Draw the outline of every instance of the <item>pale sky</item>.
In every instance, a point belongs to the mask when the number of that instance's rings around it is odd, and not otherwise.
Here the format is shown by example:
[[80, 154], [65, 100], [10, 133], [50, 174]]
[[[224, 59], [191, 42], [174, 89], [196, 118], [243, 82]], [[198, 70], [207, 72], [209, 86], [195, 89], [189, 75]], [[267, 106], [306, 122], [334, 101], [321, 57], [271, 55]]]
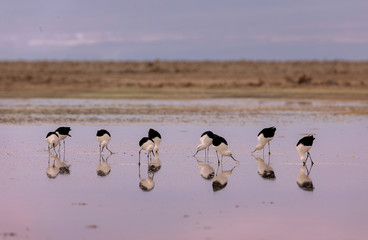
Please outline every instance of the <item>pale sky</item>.
[[165, 0], [131, 0], [127, 1], [119, 0], [1, 0], [0, 5], [0, 60], [151, 60], [155, 59], [170, 60], [325, 60], [368, 60], [368, 0], [258, 0], [252, 1], [218, 0], [187, 0], [183, 1]]

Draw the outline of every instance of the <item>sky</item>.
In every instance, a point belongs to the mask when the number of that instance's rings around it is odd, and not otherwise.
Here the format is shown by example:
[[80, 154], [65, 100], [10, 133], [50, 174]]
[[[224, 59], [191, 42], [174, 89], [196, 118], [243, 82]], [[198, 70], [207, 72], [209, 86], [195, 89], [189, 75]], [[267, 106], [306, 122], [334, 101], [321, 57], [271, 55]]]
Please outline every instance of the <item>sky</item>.
[[363, 0], [256, 0], [252, 1], [244, 0], [187, 0], [183, 1], [167, 0], [49, 0], [2, 0], [0, 4], [0, 60], [157, 60], [294, 60], [368, 60], [368, 0]]

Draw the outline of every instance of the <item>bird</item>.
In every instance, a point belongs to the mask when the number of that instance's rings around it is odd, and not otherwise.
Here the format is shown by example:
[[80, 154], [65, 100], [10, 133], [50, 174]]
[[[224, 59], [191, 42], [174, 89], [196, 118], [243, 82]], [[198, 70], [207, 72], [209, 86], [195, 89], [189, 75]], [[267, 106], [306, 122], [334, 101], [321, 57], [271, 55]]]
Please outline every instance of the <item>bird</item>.
[[197, 152], [192, 156], [195, 157], [198, 152], [202, 150], [206, 149], [205, 152], [205, 159], [207, 155], [208, 157], [209, 147], [212, 144], [214, 135], [216, 135], [211, 131], [206, 131], [201, 135], [200, 139], [201, 145], [200, 143], [197, 147]]
[[147, 153], [147, 157], [148, 159], [151, 155], [152, 152], [154, 155], [153, 150], [155, 145], [153, 141], [153, 140], [148, 137], [143, 137], [139, 142], [139, 146], [141, 147], [139, 153], [139, 165], [140, 163], [140, 155], [142, 150], [145, 150]]
[[54, 131], [58, 134], [60, 141], [63, 140], [64, 148], [65, 151], [65, 139], [68, 135], [70, 137], [72, 136], [68, 133], [72, 130], [71, 129], [70, 127], [60, 127]]
[[57, 155], [55, 148], [58, 144], [59, 146], [60, 140], [59, 135], [55, 132], [49, 132], [46, 137], [46, 141], [49, 145], [48, 146], [48, 150], [50, 153], [50, 150], [52, 147]]
[[263, 149], [263, 153], [264, 151], [264, 147], [268, 142], [269, 151], [269, 155], [271, 154], [270, 149], [270, 142], [273, 138], [275, 134], [276, 128], [274, 127], [268, 127], [270, 128], [265, 128], [260, 131], [258, 135], [258, 143], [259, 143], [255, 148], [255, 149], [252, 153], [256, 152], [255, 151]]
[[312, 165], [311, 167], [308, 171], [307, 167], [304, 164], [300, 169], [300, 170], [297, 177], [297, 185], [302, 189], [306, 191], [313, 191], [314, 189], [313, 183], [309, 176], [310, 172], [312, 168]]
[[160, 145], [162, 139], [160, 133], [157, 131], [151, 128], [148, 133], [148, 138], [152, 139], [152, 141], [153, 141], [155, 145], [154, 146], [154, 150], [152, 150], [156, 153], [157, 153], [159, 149], [159, 145]]
[[[299, 140], [296, 146], [297, 151], [301, 161], [303, 162], [303, 165], [305, 165], [308, 159], [308, 157], [310, 158], [312, 166], [315, 163], [313, 162], [310, 154], [309, 151], [311, 148], [315, 139], [312, 134], [304, 137]], [[307, 153], [307, 158], [305, 157], [305, 153]]]
[[213, 146], [216, 151], [217, 156], [218, 160], [218, 163], [220, 163], [219, 156], [218, 158], [218, 153], [220, 153], [221, 157], [221, 162], [223, 157], [223, 156], [227, 156], [231, 157], [234, 161], [239, 162], [239, 161], [235, 159], [232, 155], [231, 151], [229, 149], [228, 151], [228, 146], [227, 142], [223, 137], [216, 135], [215, 134], [212, 142]]
[[98, 140], [100, 143], [99, 147], [100, 149], [100, 154], [102, 153], [105, 147], [111, 153], [109, 154], [113, 154], [113, 153], [107, 146], [109, 142], [111, 139], [111, 135], [107, 130], [103, 129], [99, 130], [98, 129], [96, 136]]

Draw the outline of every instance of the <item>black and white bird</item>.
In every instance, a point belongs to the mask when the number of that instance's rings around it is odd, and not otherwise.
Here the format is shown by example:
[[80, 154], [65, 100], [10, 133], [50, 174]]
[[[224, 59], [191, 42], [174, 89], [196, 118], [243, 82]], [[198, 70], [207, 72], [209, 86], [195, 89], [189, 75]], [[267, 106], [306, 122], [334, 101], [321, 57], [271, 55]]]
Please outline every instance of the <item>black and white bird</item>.
[[255, 148], [255, 149], [252, 153], [256, 152], [255, 151], [263, 149], [263, 153], [264, 151], [264, 146], [268, 143], [269, 150], [269, 154], [271, 154], [270, 151], [270, 142], [273, 138], [275, 134], [276, 128], [274, 127], [268, 127], [270, 128], [265, 128], [259, 132], [258, 137], [258, 144]]
[[216, 135], [211, 131], [206, 131], [201, 135], [200, 139], [201, 145], [200, 143], [197, 147], [197, 150], [195, 154], [192, 156], [196, 156], [196, 154], [200, 151], [205, 149], [205, 159], [208, 156], [209, 148], [210, 145], [212, 144], [214, 135]]
[[50, 150], [52, 147], [57, 155], [55, 148], [60, 143], [60, 139], [57, 133], [55, 132], [49, 132], [46, 137], [46, 141], [48, 144], [48, 150], [50, 153]]
[[157, 131], [151, 128], [148, 133], [148, 138], [152, 139], [152, 140], [154, 143], [154, 147], [153, 151], [156, 153], [157, 153], [159, 149], [159, 145], [160, 145], [162, 139], [160, 133]]
[[98, 130], [96, 135], [97, 139], [100, 143], [99, 147], [100, 151], [100, 153], [102, 153], [105, 147], [112, 155], [114, 153], [108, 148], [108, 144], [111, 139], [111, 135], [107, 130], [103, 129], [100, 130]]
[[[299, 140], [296, 146], [297, 151], [301, 161], [303, 162], [303, 165], [305, 165], [307, 160], [308, 160], [308, 156], [310, 158], [312, 166], [315, 163], [313, 162], [310, 154], [309, 151], [311, 148], [315, 139], [312, 134], [304, 137]], [[307, 153], [307, 157], [305, 157], [305, 153]]]
[[65, 151], [65, 138], [69, 136], [70, 137], [72, 136], [68, 133], [72, 130], [71, 129], [70, 127], [60, 127], [54, 131], [58, 134], [60, 141], [63, 140], [64, 148]]
[[218, 158], [218, 162], [220, 162], [220, 160], [217, 153], [219, 153], [221, 156], [221, 161], [222, 161], [223, 156], [227, 156], [231, 157], [234, 161], [239, 162], [239, 161], [235, 159], [232, 155], [232, 153], [229, 149], [228, 151], [228, 146], [227, 142], [223, 137], [216, 135], [214, 135], [212, 143], [215, 150]]
[[148, 159], [151, 155], [151, 152], [154, 156], [153, 150], [155, 146], [155, 144], [151, 138], [147, 137], [143, 137], [139, 142], [140, 149], [139, 154], [139, 165], [140, 163], [140, 155], [142, 150], [145, 150], [147, 153], [147, 157]]

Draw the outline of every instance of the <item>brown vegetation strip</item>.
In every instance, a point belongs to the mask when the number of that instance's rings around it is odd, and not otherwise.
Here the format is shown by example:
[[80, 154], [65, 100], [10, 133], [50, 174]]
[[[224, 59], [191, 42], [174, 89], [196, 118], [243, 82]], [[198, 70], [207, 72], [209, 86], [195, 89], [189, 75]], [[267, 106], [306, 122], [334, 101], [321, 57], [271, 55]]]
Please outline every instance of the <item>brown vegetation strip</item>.
[[368, 62], [329, 61], [325, 62], [311, 61], [278, 62], [246, 61], [200, 61], [196, 62], [176, 61], [155, 61], [153, 62], [0, 62], [0, 89], [1, 97], [27, 97], [106, 98], [151, 98], [174, 99], [233, 97], [304, 98], [329, 99], [347, 99], [364, 100], [368, 98]]

